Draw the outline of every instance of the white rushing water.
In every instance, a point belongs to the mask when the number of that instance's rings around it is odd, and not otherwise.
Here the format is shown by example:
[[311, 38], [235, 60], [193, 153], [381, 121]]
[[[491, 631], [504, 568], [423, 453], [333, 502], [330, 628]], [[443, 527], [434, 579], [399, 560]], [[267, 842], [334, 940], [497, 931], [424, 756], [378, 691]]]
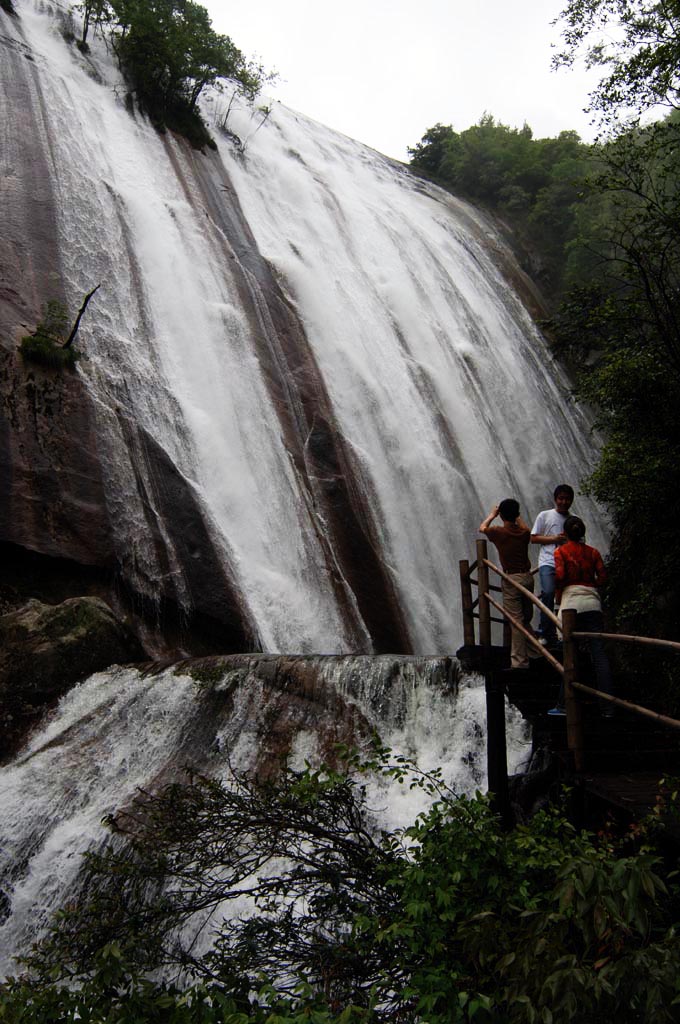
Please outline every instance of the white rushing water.
[[[273, 687], [255, 663], [225, 669], [211, 684], [194, 680], [178, 666], [147, 678], [134, 668], [117, 668], [92, 676], [64, 697], [46, 725], [35, 734], [13, 765], [0, 770], [0, 879], [2, 922], [0, 926], [0, 972], [14, 972], [13, 958], [39, 936], [50, 917], [76, 891], [83, 851], [99, 846], [106, 834], [101, 818], [128, 805], [140, 787], [148, 790], [174, 778], [188, 765], [218, 777], [227, 777], [227, 763], [242, 771], [261, 766], [271, 736], [285, 734], [290, 766], [301, 769], [306, 758], [316, 764], [325, 755], [319, 740], [355, 715], [365, 735], [375, 729], [394, 751], [414, 759], [425, 770], [441, 766], [445, 782], [459, 793], [486, 789], [483, 680], [473, 675], [449, 679], [442, 659], [341, 658], [318, 660], [312, 671], [316, 684], [313, 698], [305, 687], [303, 700], [296, 703], [296, 688], [289, 682]], [[378, 812], [383, 828], [408, 824], [424, 806], [421, 792], [375, 784], [370, 790], [370, 803]], [[527, 761], [530, 746], [527, 727], [515, 709], [507, 708], [509, 770], [516, 771]]]
[[[46, 146], [58, 202], [60, 243], [68, 294], [74, 306], [95, 283], [103, 284], [81, 327], [82, 374], [97, 404], [105, 483], [120, 563], [139, 589], [152, 592], [162, 572], [172, 575], [179, 599], [190, 605], [184, 572], [159, 499], [154, 511], [169, 554], [169, 565], [159, 569], [139, 497], [140, 478], [153, 494], [152, 472], [121, 429], [121, 417], [129, 417], [167, 454], [202, 509], [215, 547], [234, 583], [253, 636], [263, 650], [332, 653], [372, 649], [367, 631], [349, 627], [330, 581], [326, 537], [330, 527], [302, 484], [272, 398], [257, 342], [271, 329], [247, 256], [228, 240], [220, 213], [237, 197], [257, 246], [299, 319], [352, 465], [353, 486], [361, 492], [373, 546], [395, 590], [414, 653], [448, 653], [460, 642], [457, 559], [472, 556], [477, 525], [493, 502], [514, 493], [527, 519], [549, 504], [556, 482], [578, 483], [591, 465], [593, 451], [588, 421], [566, 398], [566, 382], [494, 257], [503, 247], [489, 223], [466, 204], [411, 176], [403, 166], [276, 103], [269, 116], [237, 101], [227, 124], [245, 143], [245, 153], [220, 128], [228, 99], [218, 93], [206, 98], [205, 113], [217, 140], [218, 154], [197, 155], [182, 141], [158, 135], [142, 116], [131, 117], [123, 102], [125, 86], [100, 40], [88, 60], [60, 36], [59, 5], [17, 0], [22, 37], [31, 51]], [[597, 509], [581, 498], [577, 506], [600, 545]], [[242, 304], [244, 279], [260, 319]]]

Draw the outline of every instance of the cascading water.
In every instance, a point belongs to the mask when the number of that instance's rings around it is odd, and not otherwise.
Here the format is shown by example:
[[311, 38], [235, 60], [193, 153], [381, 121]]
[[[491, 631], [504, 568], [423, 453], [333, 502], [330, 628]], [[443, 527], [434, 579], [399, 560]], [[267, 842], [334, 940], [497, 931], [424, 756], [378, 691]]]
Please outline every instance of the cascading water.
[[[478, 522], [493, 501], [514, 493], [528, 518], [545, 505], [556, 481], [580, 481], [593, 456], [588, 420], [566, 400], [566, 383], [495, 258], [503, 247], [489, 223], [466, 204], [410, 175], [404, 167], [277, 104], [269, 115], [236, 101], [223, 131], [227, 102], [219, 93], [207, 98], [204, 108], [218, 147], [202, 154], [127, 112], [120, 75], [100, 40], [87, 58], [63, 40], [61, 6], [18, 0], [19, 19], [5, 17], [4, 112], [15, 132], [25, 130], [28, 102], [34, 136], [51, 177], [61, 276], [72, 306], [97, 282], [102, 286], [81, 328], [81, 375], [97, 411], [97, 444], [117, 563], [124, 578], [140, 594], [170, 593], [188, 613], [194, 606], [235, 623], [227, 648], [314, 653], [367, 652], [448, 653], [460, 642], [456, 561], [470, 555]], [[582, 499], [579, 506], [597, 543], [597, 511]]]
[[[415, 759], [423, 770], [441, 766], [445, 780], [456, 792], [473, 792], [486, 786], [485, 735], [483, 727], [484, 685], [476, 675], [459, 678], [456, 662], [448, 659], [374, 657], [298, 658], [235, 656], [218, 660], [209, 668], [181, 664], [149, 676], [135, 668], [117, 668], [93, 676], [68, 693], [47, 725], [33, 737], [12, 766], [0, 774], [0, 972], [14, 972], [13, 956], [27, 950], [44, 928], [52, 912], [67, 902], [78, 887], [82, 853], [101, 844], [106, 833], [100, 819], [128, 804], [140, 787], [148, 790], [179, 775], [186, 765], [217, 777], [225, 775], [227, 763], [237, 769], [267, 771], [284, 758], [294, 767], [332, 755], [334, 743], [365, 743], [375, 730], [394, 751]], [[379, 810], [385, 828], [408, 824], [423, 807], [421, 794], [396, 785], [371, 791], [371, 805]], [[528, 729], [517, 711], [507, 710], [509, 770], [516, 771], [526, 762], [530, 747]]]

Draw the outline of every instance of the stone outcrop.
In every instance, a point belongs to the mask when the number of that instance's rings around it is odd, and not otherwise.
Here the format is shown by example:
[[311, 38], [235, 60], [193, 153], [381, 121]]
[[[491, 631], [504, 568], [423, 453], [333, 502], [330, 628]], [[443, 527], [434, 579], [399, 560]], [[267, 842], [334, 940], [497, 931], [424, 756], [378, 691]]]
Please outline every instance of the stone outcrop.
[[112, 664], [141, 660], [144, 655], [136, 639], [105, 602], [97, 598], [73, 598], [56, 605], [47, 605], [35, 600], [0, 617], [0, 725], [4, 739], [2, 757], [8, 756], [46, 707], [81, 679]]

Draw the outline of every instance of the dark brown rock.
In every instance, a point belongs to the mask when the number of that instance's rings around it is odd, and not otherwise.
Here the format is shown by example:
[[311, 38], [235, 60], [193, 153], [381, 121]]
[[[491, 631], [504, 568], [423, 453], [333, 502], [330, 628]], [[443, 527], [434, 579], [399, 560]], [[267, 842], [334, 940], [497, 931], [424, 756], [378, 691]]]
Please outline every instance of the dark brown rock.
[[105, 602], [97, 598], [71, 598], [58, 605], [47, 605], [33, 599], [19, 609], [0, 616], [0, 704], [1, 726], [4, 737], [3, 757], [8, 755], [46, 707], [78, 681], [113, 664], [140, 660], [145, 656], [136, 639]]
[[72, 559], [84, 565], [108, 566], [113, 562], [113, 550], [97, 448], [96, 433], [90, 400], [80, 378], [72, 372], [57, 371], [23, 363], [17, 352], [0, 352], [0, 477], [3, 498], [0, 502], [0, 539], [46, 555]]

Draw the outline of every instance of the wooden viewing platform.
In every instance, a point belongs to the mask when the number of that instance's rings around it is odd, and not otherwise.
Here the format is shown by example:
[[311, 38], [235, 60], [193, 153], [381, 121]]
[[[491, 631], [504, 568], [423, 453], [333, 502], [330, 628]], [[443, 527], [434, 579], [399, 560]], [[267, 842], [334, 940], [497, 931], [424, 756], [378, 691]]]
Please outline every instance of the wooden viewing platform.
[[[546, 651], [490, 594], [501, 589], [490, 584], [489, 571], [508, 580], [507, 576], [487, 558], [486, 541], [477, 541], [477, 559], [472, 566], [466, 561], [460, 563], [465, 644], [456, 654], [463, 665], [484, 675], [487, 699], [487, 750], [489, 787], [500, 815], [511, 821], [507, 775], [504, 709], [505, 696], [531, 724], [534, 750], [548, 750], [557, 769], [557, 781], [570, 786], [585, 820], [598, 818], [609, 812], [634, 822], [651, 812], [659, 798], [660, 779], [680, 776], [680, 722], [660, 713], [596, 691], [586, 659], [579, 657], [578, 642], [588, 636], [577, 631], [575, 612], [564, 612], [562, 624], [552, 617], [563, 633], [563, 644]], [[510, 670], [510, 623], [523, 631], [538, 657], [532, 658], [529, 669]], [[662, 647], [680, 654], [680, 643], [612, 634], [599, 634], [609, 640]], [[555, 706], [562, 680], [565, 692], [566, 716], [549, 716], [547, 711]], [[493, 621], [503, 627], [502, 644], [491, 644]], [[680, 827], [668, 829], [680, 843]], [[537, 607], [543, 607], [538, 599], [524, 591]], [[612, 718], [601, 714], [604, 707], [613, 711]], [[478, 598], [473, 601], [472, 586], [478, 586]]]

